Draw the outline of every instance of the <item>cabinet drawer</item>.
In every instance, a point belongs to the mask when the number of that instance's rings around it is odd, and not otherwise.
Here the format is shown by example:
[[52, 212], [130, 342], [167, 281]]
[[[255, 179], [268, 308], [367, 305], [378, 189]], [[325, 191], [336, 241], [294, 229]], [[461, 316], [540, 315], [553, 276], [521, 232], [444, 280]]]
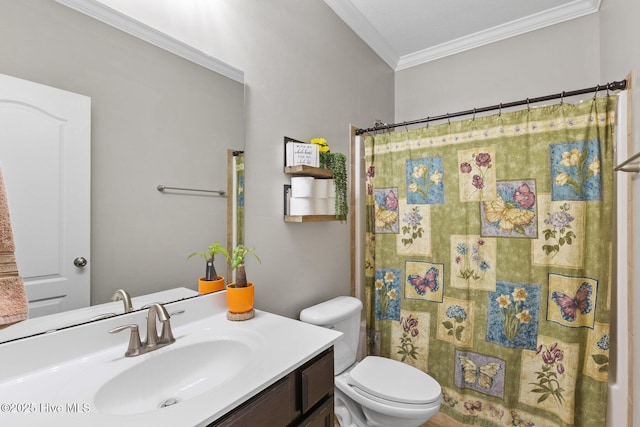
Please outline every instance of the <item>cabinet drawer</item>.
[[302, 369], [301, 374], [301, 394], [302, 412], [305, 413], [323, 399], [325, 396], [333, 394], [334, 382], [334, 371], [333, 348], [331, 348], [308, 366]]
[[321, 405], [299, 424], [300, 427], [333, 427], [335, 422], [333, 395], [329, 395]]
[[295, 404], [295, 383], [293, 375], [289, 375], [267, 390], [239, 407], [221, 419], [211, 424], [210, 427], [215, 427], [219, 426], [232, 427], [263, 426], [268, 427], [288, 425], [297, 415], [294, 408]]

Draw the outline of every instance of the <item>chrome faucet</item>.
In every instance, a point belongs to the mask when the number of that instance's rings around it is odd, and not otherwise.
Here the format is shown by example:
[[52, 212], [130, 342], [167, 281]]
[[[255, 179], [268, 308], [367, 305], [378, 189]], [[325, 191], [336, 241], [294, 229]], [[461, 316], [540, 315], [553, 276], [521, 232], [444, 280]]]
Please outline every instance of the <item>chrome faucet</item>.
[[[145, 344], [149, 346], [156, 346], [167, 345], [176, 341], [171, 331], [170, 316], [165, 307], [159, 303], [153, 303], [148, 306], [149, 310], [147, 318], [147, 336]], [[157, 321], [162, 322], [162, 335], [159, 335], [157, 331]]]
[[[118, 289], [111, 298], [111, 301], [118, 301], [122, 300], [124, 304], [124, 312], [125, 314], [133, 311], [133, 306], [131, 298], [127, 291], [122, 289]], [[115, 316], [118, 314], [110, 312], [112, 313], [105, 313], [99, 314], [89, 319], [91, 321], [103, 319]]]
[[[135, 357], [158, 349], [171, 344], [177, 340], [173, 335], [170, 320], [171, 316], [184, 313], [184, 309], [169, 314], [164, 306], [159, 303], [152, 303], [142, 308], [148, 308], [147, 325], [147, 335], [145, 340], [141, 342], [138, 325], [134, 324], [123, 325], [110, 330], [109, 333], [117, 333], [127, 329], [131, 329], [131, 333], [128, 348], [124, 355], [127, 357]], [[159, 335], [157, 331], [157, 321], [161, 321], [162, 329]]]
[[128, 313], [132, 311], [133, 311], [133, 307], [130, 295], [129, 296], [128, 292], [122, 289], [118, 289], [113, 295], [111, 298], [111, 301], [117, 301], [122, 300], [124, 304], [124, 313]]

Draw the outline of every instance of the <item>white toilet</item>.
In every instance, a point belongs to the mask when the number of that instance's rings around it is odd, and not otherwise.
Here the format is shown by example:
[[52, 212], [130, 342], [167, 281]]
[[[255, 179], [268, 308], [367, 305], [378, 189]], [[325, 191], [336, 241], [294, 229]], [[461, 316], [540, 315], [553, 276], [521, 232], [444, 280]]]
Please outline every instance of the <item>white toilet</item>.
[[367, 356], [360, 362], [356, 363], [362, 305], [361, 301], [352, 297], [342, 296], [305, 309], [300, 314], [300, 321], [336, 330], [345, 334], [334, 344], [335, 368], [335, 412], [341, 427], [387, 426], [392, 427], [417, 427], [424, 423], [439, 411], [441, 400], [441, 387], [432, 377], [416, 368], [395, 360], [374, 356]]

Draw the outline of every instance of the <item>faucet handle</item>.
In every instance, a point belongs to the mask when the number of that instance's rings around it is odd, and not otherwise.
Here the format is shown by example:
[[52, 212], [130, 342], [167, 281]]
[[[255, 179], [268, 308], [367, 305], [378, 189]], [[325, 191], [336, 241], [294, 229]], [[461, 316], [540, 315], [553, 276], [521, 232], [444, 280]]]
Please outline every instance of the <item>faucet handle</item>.
[[170, 322], [171, 317], [185, 313], [185, 309], [181, 309], [170, 313], [169, 317], [166, 321], [162, 322], [162, 329], [160, 338], [160, 342], [169, 344], [175, 342], [175, 338], [172, 332], [172, 326]]
[[140, 338], [138, 324], [126, 324], [107, 331], [112, 334], [120, 332], [127, 329], [131, 329], [131, 334], [130, 336], [128, 348], [125, 354], [126, 357], [130, 357], [139, 355], [142, 345]]

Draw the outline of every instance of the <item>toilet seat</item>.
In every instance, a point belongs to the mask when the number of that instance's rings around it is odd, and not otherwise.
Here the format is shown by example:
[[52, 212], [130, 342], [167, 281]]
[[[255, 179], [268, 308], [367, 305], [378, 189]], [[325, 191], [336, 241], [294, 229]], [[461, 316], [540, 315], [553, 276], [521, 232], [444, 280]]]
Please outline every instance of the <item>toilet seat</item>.
[[441, 401], [441, 387], [432, 377], [416, 368], [401, 362], [386, 358], [374, 356], [367, 356], [351, 370], [347, 376], [347, 382], [355, 391], [368, 398], [379, 402], [388, 404], [397, 403], [401, 406], [424, 405]]
[[[400, 419], [425, 419], [420, 424], [424, 423], [428, 418], [428, 416], [438, 412], [441, 404], [441, 397], [432, 403], [422, 404], [404, 404], [382, 399], [369, 395], [361, 390], [357, 387], [349, 384], [349, 373], [344, 373], [335, 377], [335, 387], [336, 399], [342, 395], [356, 404], [360, 406], [363, 412], [371, 410], [375, 411], [386, 416], [396, 417]], [[388, 424], [391, 425], [400, 425], [398, 424]]]

